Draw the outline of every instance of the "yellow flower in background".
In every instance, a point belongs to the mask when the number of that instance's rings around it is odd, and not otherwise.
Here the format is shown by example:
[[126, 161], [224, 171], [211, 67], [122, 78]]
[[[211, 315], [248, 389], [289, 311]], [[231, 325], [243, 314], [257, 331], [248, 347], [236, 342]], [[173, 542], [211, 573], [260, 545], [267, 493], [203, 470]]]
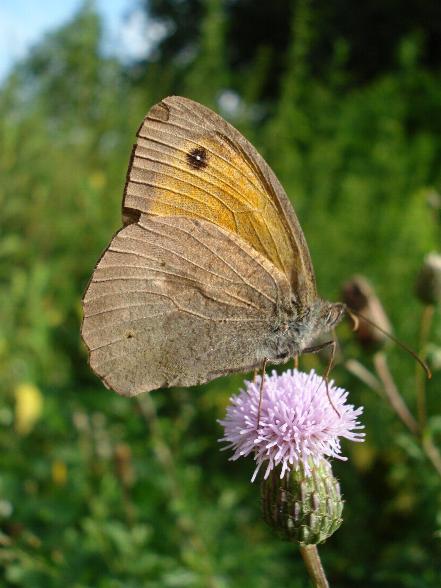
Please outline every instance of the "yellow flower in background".
[[18, 434], [22, 435], [26, 435], [30, 432], [41, 415], [43, 407], [43, 397], [40, 391], [35, 385], [27, 383], [19, 384], [15, 391], [15, 428]]
[[106, 182], [106, 178], [104, 174], [100, 171], [94, 171], [89, 177], [89, 181], [91, 186], [96, 190], [100, 190], [104, 187]]
[[52, 464], [51, 472], [52, 474], [52, 479], [55, 484], [59, 486], [65, 486], [67, 479], [67, 469], [66, 465], [63, 461], [59, 460], [55, 460]]

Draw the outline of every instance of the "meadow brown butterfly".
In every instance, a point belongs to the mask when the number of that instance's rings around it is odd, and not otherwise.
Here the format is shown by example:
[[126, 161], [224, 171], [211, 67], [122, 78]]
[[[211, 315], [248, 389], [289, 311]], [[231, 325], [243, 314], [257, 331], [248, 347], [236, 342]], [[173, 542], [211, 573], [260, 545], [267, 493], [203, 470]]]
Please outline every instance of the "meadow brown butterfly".
[[97, 265], [83, 299], [84, 314], [82, 336], [90, 352], [90, 365], [106, 386], [123, 395], [130, 396], [162, 387], [195, 385], [232, 372], [245, 372], [262, 365], [265, 359], [273, 363], [283, 363], [306, 348], [317, 335], [333, 327], [341, 318], [345, 305], [322, 301], [317, 295], [314, 274], [306, 242], [291, 204], [273, 172], [249, 142], [234, 128], [211, 110], [188, 99], [174, 96], [166, 98], [151, 108], [138, 132], [129, 166], [122, 206], [124, 227], [116, 233]]

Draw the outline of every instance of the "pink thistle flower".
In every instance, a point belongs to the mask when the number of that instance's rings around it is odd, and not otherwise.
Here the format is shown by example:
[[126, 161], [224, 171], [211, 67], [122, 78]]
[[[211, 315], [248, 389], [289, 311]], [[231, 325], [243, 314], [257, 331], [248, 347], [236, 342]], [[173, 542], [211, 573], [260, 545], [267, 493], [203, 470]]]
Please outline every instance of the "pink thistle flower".
[[340, 436], [353, 441], [363, 441], [365, 434], [356, 431], [364, 428], [358, 420], [363, 411], [362, 407], [355, 409], [353, 405], [345, 404], [349, 393], [341, 388], [335, 386], [333, 381], [328, 382], [328, 390], [334, 409], [327, 395], [325, 380], [312, 370], [309, 374], [295, 370], [289, 370], [279, 376], [274, 370], [271, 376], [266, 375], [264, 383], [260, 419], [258, 418], [259, 396], [261, 377], [257, 377], [255, 382], [245, 381], [245, 388], [237, 395], [231, 397], [225, 419], [218, 422], [224, 427], [224, 436], [220, 441], [228, 444], [224, 449], [234, 448], [233, 460], [253, 454], [257, 465], [252, 478], [253, 482], [263, 462], [268, 462], [264, 476], [266, 480], [272, 469], [281, 465], [281, 478], [290, 471], [303, 468], [308, 477], [311, 472], [311, 464], [319, 465], [327, 457], [334, 457], [343, 460], [348, 459], [341, 455]]

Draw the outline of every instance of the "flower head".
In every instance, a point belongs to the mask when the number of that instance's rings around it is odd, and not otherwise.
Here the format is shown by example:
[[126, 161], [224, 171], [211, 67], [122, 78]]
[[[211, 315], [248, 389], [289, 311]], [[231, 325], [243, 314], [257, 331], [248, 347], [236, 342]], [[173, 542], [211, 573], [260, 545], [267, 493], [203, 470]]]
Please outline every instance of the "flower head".
[[253, 454], [257, 465], [252, 478], [254, 480], [262, 464], [268, 461], [264, 479], [268, 477], [272, 469], [281, 465], [281, 479], [288, 472], [302, 467], [308, 476], [313, 463], [317, 465], [327, 457], [333, 457], [343, 460], [347, 459], [341, 455], [340, 436], [355, 441], [363, 441], [364, 434], [356, 431], [363, 428], [358, 419], [363, 411], [362, 407], [355, 409], [353, 405], [345, 404], [349, 393], [341, 388], [335, 386], [333, 381], [327, 382], [312, 370], [309, 374], [295, 370], [289, 370], [279, 376], [274, 370], [271, 376], [265, 376], [260, 413], [259, 408], [261, 378], [257, 377], [255, 382], [245, 382], [245, 387], [238, 395], [231, 397], [225, 419], [219, 422], [224, 428], [224, 437], [219, 441], [228, 443], [225, 449], [234, 448], [233, 460]]

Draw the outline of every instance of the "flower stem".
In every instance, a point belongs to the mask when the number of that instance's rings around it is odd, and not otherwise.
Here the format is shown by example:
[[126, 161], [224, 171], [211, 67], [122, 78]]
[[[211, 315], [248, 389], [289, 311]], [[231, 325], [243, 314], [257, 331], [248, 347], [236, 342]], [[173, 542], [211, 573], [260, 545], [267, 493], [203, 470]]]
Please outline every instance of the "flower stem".
[[314, 588], [329, 588], [329, 584], [326, 577], [325, 571], [324, 571], [316, 545], [312, 544], [313, 545], [300, 545], [300, 551], [309, 575], [312, 581]]
[[412, 433], [419, 442], [422, 450], [440, 476], [441, 476], [441, 453], [434, 444], [429, 434], [421, 429], [417, 421], [410, 412], [391, 375], [384, 353], [378, 352], [374, 357], [374, 362], [377, 374], [382, 382], [388, 399], [392, 407], [411, 433]]
[[388, 365], [384, 352], [377, 352], [373, 359], [376, 372], [382, 383], [388, 400], [393, 409], [405, 425], [414, 435], [418, 436], [420, 431], [418, 423], [410, 411], [405, 402], [397, 387], [390, 371]]
[[[426, 413], [426, 376], [418, 366], [416, 366], [416, 381], [417, 401], [418, 417], [420, 428], [423, 431], [426, 425], [427, 416]], [[423, 310], [420, 325], [420, 339], [419, 354], [422, 359], [425, 359], [426, 348], [434, 313], [434, 305], [426, 305]]]

